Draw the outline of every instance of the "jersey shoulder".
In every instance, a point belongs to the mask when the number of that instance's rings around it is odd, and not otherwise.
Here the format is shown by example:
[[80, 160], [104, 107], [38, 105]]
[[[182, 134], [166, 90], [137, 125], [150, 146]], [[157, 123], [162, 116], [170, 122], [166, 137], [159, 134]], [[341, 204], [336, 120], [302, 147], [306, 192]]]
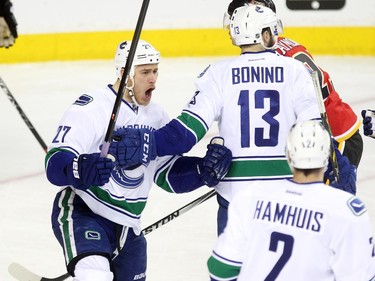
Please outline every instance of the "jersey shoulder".
[[88, 111], [96, 109], [98, 107], [108, 106], [111, 105], [113, 106], [116, 96], [116, 94], [112, 91], [110, 87], [106, 87], [108, 88], [99, 89], [88, 91], [80, 95], [73, 103], [71, 107], [73, 110], [84, 111]]
[[279, 37], [277, 42], [276, 49], [275, 49], [277, 53], [283, 56], [292, 57], [299, 53], [304, 53], [310, 56], [311, 58], [311, 54], [308, 51], [306, 47], [293, 40], [289, 38], [281, 37]]
[[249, 185], [249, 187], [236, 195], [238, 201], [249, 201], [252, 197], [266, 198], [271, 201], [288, 202], [294, 202], [298, 204], [313, 206], [329, 211], [333, 215], [337, 217], [354, 218], [361, 216], [367, 212], [366, 206], [361, 199], [347, 192], [333, 188], [322, 183], [300, 184], [294, 183], [293, 181], [285, 179], [286, 180], [270, 181], [265, 181], [255, 182]]

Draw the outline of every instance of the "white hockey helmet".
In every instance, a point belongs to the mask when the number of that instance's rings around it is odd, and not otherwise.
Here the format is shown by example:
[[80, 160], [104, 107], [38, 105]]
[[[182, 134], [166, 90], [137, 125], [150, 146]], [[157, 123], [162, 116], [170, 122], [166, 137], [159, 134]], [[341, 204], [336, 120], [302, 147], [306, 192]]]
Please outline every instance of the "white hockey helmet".
[[311, 121], [298, 122], [292, 127], [287, 139], [286, 148], [286, 153], [290, 166], [300, 169], [309, 169], [322, 168], [327, 166], [330, 152], [330, 136], [329, 134], [320, 121], [316, 121], [310, 120]]
[[[147, 42], [143, 40], [139, 40], [135, 53], [132, 65], [129, 70], [129, 74], [131, 77], [134, 76], [134, 67], [140, 65], [152, 64], [156, 64], [160, 62], [160, 54], [152, 45]], [[119, 79], [121, 79], [121, 69], [124, 68], [127, 60], [131, 45], [131, 41], [124, 41], [119, 44], [116, 51], [114, 62], [116, 70], [116, 74]]]
[[269, 27], [276, 43], [278, 34], [282, 33], [282, 25], [281, 21], [277, 18], [276, 14], [269, 8], [259, 5], [245, 5], [234, 10], [233, 14], [230, 21], [230, 34], [235, 45], [238, 46], [261, 43], [264, 47], [262, 40], [262, 30]]

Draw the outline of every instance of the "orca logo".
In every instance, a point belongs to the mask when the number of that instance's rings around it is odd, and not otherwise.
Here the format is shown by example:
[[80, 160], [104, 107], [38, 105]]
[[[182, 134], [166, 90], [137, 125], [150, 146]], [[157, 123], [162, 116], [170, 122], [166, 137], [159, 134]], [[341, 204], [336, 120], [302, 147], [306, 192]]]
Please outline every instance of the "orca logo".
[[117, 166], [112, 170], [111, 177], [115, 182], [115, 183], [124, 188], [130, 189], [134, 189], [138, 187], [143, 183], [144, 179], [144, 174], [145, 166], [141, 165], [131, 170], [124, 170]]

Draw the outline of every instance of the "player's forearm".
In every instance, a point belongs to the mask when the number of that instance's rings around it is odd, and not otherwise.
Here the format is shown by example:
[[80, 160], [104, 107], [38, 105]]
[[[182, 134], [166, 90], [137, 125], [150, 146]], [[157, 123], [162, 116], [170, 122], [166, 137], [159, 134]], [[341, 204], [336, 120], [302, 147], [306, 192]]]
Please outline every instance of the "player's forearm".
[[48, 160], [46, 164], [46, 175], [48, 180], [53, 184], [59, 186], [65, 186], [70, 184], [66, 168], [67, 166], [72, 164], [73, 160], [76, 156], [72, 153], [64, 151], [60, 151], [50, 155], [50, 152], [46, 157]]
[[174, 118], [173, 120], [163, 127], [154, 132], [156, 145], [157, 149], [157, 155], [160, 156], [173, 155], [177, 155], [185, 153], [189, 151], [196, 143], [196, 137], [189, 130]]
[[168, 181], [172, 188], [175, 193], [183, 193], [192, 191], [204, 185], [200, 175], [198, 173], [197, 166], [202, 163], [203, 159], [198, 157], [181, 157], [176, 160], [173, 166], [168, 174]]

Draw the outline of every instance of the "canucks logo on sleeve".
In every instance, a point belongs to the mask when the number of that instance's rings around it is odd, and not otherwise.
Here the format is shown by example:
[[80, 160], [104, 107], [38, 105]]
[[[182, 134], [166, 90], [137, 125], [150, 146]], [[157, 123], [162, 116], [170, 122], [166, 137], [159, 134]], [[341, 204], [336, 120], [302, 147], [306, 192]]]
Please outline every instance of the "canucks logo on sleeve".
[[349, 199], [347, 203], [350, 209], [353, 213], [354, 215], [359, 216], [366, 212], [366, 208], [364, 204], [360, 199], [356, 197], [353, 197]]
[[93, 101], [93, 98], [91, 96], [84, 94], [82, 95], [73, 103], [80, 106], [82, 106], [86, 105], [92, 101]]

